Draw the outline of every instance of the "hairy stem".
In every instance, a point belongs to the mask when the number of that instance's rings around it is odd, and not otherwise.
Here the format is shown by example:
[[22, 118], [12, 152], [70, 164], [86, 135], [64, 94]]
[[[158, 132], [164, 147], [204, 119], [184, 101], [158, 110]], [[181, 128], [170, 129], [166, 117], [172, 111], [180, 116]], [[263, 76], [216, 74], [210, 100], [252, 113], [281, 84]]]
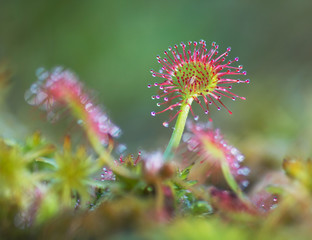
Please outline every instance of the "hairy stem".
[[92, 131], [88, 130], [88, 128], [85, 128], [86, 132], [87, 132], [88, 138], [90, 142], [94, 149], [99, 155], [104, 164], [108, 166], [116, 175], [127, 178], [131, 179], [135, 179], [137, 177], [136, 176], [123, 166], [119, 166], [115, 164], [113, 159], [109, 153], [102, 145], [98, 140], [99, 139], [95, 136], [94, 135]]
[[[84, 131], [85, 131], [92, 146], [99, 156], [102, 161], [104, 165], [106, 165], [118, 176], [130, 179], [136, 179], [137, 177], [126, 168], [125, 167], [116, 165], [110, 153], [111, 149], [107, 149], [103, 147], [96, 134], [88, 124], [84, 124], [83, 127]], [[84, 112], [82, 109], [80, 104], [74, 101], [73, 102], [71, 98], [69, 98], [66, 100], [71, 109], [72, 113], [77, 119], [81, 119], [85, 122], [87, 122]]]
[[192, 104], [193, 98], [189, 98], [186, 102], [182, 103], [180, 110], [181, 111], [178, 116], [173, 132], [167, 147], [164, 153], [164, 159], [166, 162], [170, 161], [173, 156], [174, 151], [175, 151], [179, 144], [182, 137], [183, 132], [185, 127], [185, 125], [190, 108], [191, 104]]
[[242, 201], [245, 198], [243, 193], [241, 189], [237, 183], [232, 173], [231, 172], [228, 162], [224, 159], [222, 159], [221, 162], [221, 168], [226, 181], [230, 187]]

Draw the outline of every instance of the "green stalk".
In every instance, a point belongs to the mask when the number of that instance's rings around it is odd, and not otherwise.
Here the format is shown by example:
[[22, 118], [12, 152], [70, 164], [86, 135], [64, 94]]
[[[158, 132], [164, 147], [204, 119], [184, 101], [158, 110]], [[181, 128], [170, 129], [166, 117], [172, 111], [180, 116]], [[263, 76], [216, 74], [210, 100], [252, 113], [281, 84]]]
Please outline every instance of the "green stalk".
[[176, 149], [179, 145], [185, 126], [185, 125], [190, 108], [191, 105], [193, 101], [193, 97], [190, 97], [187, 101], [182, 104], [180, 110], [181, 111], [178, 116], [173, 132], [167, 147], [164, 153], [164, 158], [165, 162], [166, 162], [170, 161], [173, 156], [173, 154]]
[[91, 131], [86, 127], [85, 126], [85, 130], [88, 136], [88, 138], [90, 142], [94, 149], [99, 155], [104, 164], [108, 166], [115, 174], [121, 177], [127, 178], [130, 179], [134, 179], [138, 177], [132, 173], [126, 168], [122, 166], [119, 166], [115, 164], [113, 159], [109, 153], [107, 151], [102, 145], [99, 141], [97, 137], [94, 135], [92, 131]]
[[245, 198], [243, 193], [241, 189], [237, 183], [234, 177], [231, 172], [228, 162], [223, 158], [221, 158], [221, 168], [226, 181], [230, 187], [236, 194], [239, 198], [239, 199], [244, 200]]
[[[109, 167], [115, 174], [121, 177], [131, 179], [135, 179], [138, 177], [132, 173], [126, 168], [122, 166], [119, 166], [114, 163], [114, 160], [106, 148], [103, 147], [95, 133], [93, 132], [92, 128], [85, 124], [84, 123], [83, 128], [85, 131], [92, 146], [99, 156], [103, 163]], [[85, 123], [86, 122], [84, 110], [82, 110], [82, 108], [80, 104], [75, 101], [73, 101], [70, 97], [67, 99], [67, 103], [71, 109], [72, 112], [74, 116], [78, 119], [83, 119]]]

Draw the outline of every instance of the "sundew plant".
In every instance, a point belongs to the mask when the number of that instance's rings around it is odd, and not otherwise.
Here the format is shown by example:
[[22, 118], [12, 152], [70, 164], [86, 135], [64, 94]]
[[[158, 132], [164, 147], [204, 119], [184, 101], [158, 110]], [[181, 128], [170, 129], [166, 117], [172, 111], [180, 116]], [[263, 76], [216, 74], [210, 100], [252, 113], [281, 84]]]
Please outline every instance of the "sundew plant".
[[[125, 147], [117, 139], [123, 132], [110, 118], [97, 102], [94, 96], [72, 71], [62, 67], [56, 67], [50, 70], [38, 68], [37, 79], [25, 93], [26, 102], [45, 114], [45, 119], [52, 123], [69, 117], [88, 140], [74, 145], [70, 135], [64, 133], [63, 146], [51, 142], [40, 133], [40, 128], [23, 142], [0, 138], [0, 239], [191, 239], [295, 239], [309, 239], [311, 219], [312, 162], [294, 158], [285, 159], [279, 170], [261, 176], [250, 184], [249, 174], [256, 170], [244, 163], [245, 155], [226, 138], [227, 133], [215, 127], [213, 108], [231, 113], [232, 101], [247, 99], [236, 94], [234, 89], [240, 84], [243, 90], [248, 90], [250, 81], [242, 65], [238, 65], [239, 57], [230, 57], [230, 46], [224, 50], [214, 42], [210, 45], [202, 40], [174, 45], [157, 58], [159, 70], [151, 70], [152, 76], [147, 91], [153, 91], [152, 96], [156, 103], [150, 117], [166, 116], [167, 120], [161, 123], [171, 134], [170, 138], [150, 152], [145, 151], [117, 154]], [[0, 88], [2, 95], [7, 87], [9, 79], [8, 71], [2, 71], [0, 77]], [[201, 118], [193, 107], [197, 103], [204, 113]]]

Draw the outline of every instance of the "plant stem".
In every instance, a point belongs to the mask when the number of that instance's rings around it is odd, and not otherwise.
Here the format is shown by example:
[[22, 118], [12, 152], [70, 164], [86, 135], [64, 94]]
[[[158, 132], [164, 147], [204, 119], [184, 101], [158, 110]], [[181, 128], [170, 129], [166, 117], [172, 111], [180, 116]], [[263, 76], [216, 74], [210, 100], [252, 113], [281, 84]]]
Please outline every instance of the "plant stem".
[[182, 137], [183, 132], [185, 127], [186, 120], [190, 109], [191, 103], [192, 105], [193, 98], [191, 97], [185, 102], [181, 105], [180, 112], [177, 119], [173, 132], [167, 147], [164, 153], [164, 161], [166, 162], [170, 161], [173, 156], [173, 153], [178, 146]]
[[164, 200], [165, 200], [161, 182], [158, 178], [155, 183], [156, 195], [156, 209], [157, 215], [158, 213], [160, 217], [161, 215], [164, 210]]
[[[92, 129], [92, 127], [89, 127], [88, 124], [83, 124], [83, 128], [85, 131], [92, 146], [97, 153], [100, 157], [104, 164], [106, 165], [118, 176], [130, 179], [135, 179], [138, 177], [132, 173], [126, 168], [122, 166], [119, 166], [114, 163], [114, 160], [110, 154], [109, 150], [103, 147], [98, 138]], [[82, 119], [85, 122], [87, 122], [84, 111], [82, 109], [80, 104], [74, 101], [73, 102], [71, 98], [67, 98], [67, 102], [71, 110], [73, 115], [78, 119]]]
[[234, 177], [231, 172], [228, 162], [224, 159], [222, 159], [221, 162], [221, 168], [226, 181], [230, 187], [236, 194], [241, 200], [244, 200], [244, 195], [241, 189], [237, 183]]
[[99, 155], [104, 164], [108, 166], [116, 175], [126, 178], [130, 179], [134, 179], [137, 177], [126, 168], [122, 166], [115, 165], [113, 158], [111, 156], [98, 140], [98, 138], [94, 135], [92, 131], [90, 131], [86, 126], [85, 131], [87, 132], [88, 138], [90, 142], [94, 149]]

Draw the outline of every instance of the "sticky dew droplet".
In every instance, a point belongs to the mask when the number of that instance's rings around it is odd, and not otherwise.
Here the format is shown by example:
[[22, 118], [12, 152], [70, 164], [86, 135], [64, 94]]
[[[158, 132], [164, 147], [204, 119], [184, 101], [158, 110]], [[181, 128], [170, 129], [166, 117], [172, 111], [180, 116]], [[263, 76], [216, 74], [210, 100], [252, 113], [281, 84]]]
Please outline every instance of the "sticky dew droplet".
[[83, 125], [84, 123], [85, 122], [81, 119], [77, 120], [77, 122], [78, 125]]
[[165, 121], [164, 123], [163, 121], [163, 126], [166, 127], [170, 126], [169, 125], [169, 123]]
[[92, 109], [93, 105], [92, 103], [87, 103], [85, 106], [86, 111], [90, 111]]
[[245, 180], [241, 182], [240, 185], [244, 188], [248, 187], [249, 183], [249, 181], [247, 180]]
[[123, 153], [127, 150], [127, 146], [124, 144], [119, 144], [116, 149], [116, 151], [118, 154], [122, 154]]

